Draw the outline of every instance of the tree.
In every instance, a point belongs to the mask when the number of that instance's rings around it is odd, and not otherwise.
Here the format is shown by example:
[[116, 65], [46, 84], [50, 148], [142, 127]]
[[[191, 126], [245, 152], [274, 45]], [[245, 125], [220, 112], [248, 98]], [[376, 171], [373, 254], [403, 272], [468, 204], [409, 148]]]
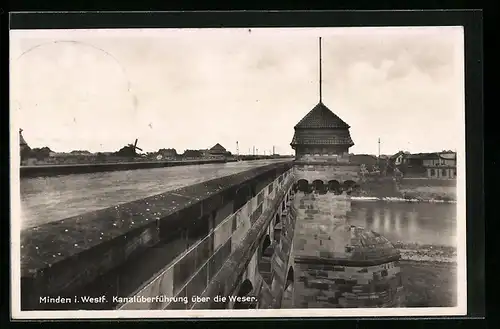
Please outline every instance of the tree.
[[202, 152], [198, 150], [185, 150], [183, 154], [183, 157], [192, 158], [199, 158], [203, 156]]

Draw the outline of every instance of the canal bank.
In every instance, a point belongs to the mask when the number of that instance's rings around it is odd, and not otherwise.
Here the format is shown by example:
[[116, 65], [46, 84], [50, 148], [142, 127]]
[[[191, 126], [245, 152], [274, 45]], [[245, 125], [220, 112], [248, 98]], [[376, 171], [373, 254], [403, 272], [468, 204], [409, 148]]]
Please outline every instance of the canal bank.
[[364, 197], [368, 197], [380, 199], [402, 199], [412, 201], [457, 201], [456, 180], [446, 179], [407, 178], [402, 179], [400, 182], [396, 182], [392, 177], [383, 177], [385, 178], [368, 179], [360, 184], [360, 188], [352, 193], [353, 196]]
[[20, 177], [23, 178], [48, 177], [52, 176], [67, 175], [105, 172], [115, 171], [119, 171], [173, 167], [192, 165], [217, 164], [219, 163], [236, 162], [222, 159], [216, 159], [214, 160], [194, 160], [172, 161], [147, 161], [127, 162], [105, 163], [74, 164], [68, 165], [44, 165], [22, 166], [20, 168]]

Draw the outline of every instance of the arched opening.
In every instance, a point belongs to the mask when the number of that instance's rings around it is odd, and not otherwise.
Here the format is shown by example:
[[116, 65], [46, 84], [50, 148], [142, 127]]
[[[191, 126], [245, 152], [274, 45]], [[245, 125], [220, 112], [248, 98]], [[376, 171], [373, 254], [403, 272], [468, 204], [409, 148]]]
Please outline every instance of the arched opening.
[[309, 183], [308, 181], [304, 179], [300, 179], [297, 183], [298, 186], [298, 190], [302, 192], [308, 192], [309, 190]]
[[278, 213], [275, 215], [274, 224], [273, 222], [274, 228], [274, 233], [273, 238], [275, 243], [278, 244], [280, 243], [281, 232], [282, 230], [282, 225], [281, 223], [279, 214]]
[[330, 180], [328, 183], [328, 190], [336, 194], [340, 194], [342, 189], [340, 183], [336, 180]]
[[315, 191], [320, 193], [324, 191], [324, 184], [322, 180], [314, 180], [313, 183], [313, 188]]
[[[245, 279], [247, 280], [244, 280], [242, 284], [241, 284], [237, 294], [238, 297], [244, 297], [249, 295], [253, 290], [253, 285], [249, 279]], [[234, 305], [234, 309], [250, 309], [255, 308], [255, 307], [254, 303], [248, 302], [242, 302], [236, 301]]]
[[269, 235], [266, 235], [263, 241], [261, 248], [261, 254], [258, 265], [259, 272], [266, 283], [271, 284], [272, 278], [272, 273], [271, 258], [274, 252], [274, 248], [271, 244], [271, 241]]
[[243, 282], [240, 286], [237, 296], [242, 297], [246, 296], [253, 291], [253, 286], [250, 280], [248, 279], [247, 279], [243, 281]]
[[266, 235], [264, 238], [261, 248], [261, 254], [263, 257], [265, 252], [271, 245], [271, 241], [269, 235]]
[[354, 187], [356, 184], [357, 183], [351, 180], [347, 180], [343, 183], [343, 187], [347, 194], [351, 194], [352, 190], [353, 192]]

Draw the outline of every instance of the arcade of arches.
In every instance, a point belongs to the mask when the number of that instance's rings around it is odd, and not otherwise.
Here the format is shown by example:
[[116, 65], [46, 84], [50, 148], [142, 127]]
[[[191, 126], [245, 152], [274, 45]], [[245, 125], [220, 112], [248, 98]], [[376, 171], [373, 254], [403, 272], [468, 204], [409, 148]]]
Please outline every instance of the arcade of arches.
[[294, 187], [295, 191], [299, 191], [307, 193], [316, 192], [323, 194], [330, 192], [337, 194], [341, 194], [345, 191], [348, 195], [353, 191], [359, 188], [359, 186], [356, 182], [351, 180], [347, 180], [342, 183], [336, 180], [332, 180], [325, 182], [322, 180], [315, 180], [311, 182], [305, 179], [299, 179]]

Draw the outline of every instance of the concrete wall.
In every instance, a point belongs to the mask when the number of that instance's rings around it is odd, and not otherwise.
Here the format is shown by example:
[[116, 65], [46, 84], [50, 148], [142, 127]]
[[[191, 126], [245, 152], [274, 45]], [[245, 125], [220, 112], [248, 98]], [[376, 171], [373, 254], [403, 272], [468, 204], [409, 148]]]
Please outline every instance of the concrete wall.
[[[24, 230], [21, 234], [21, 305], [22, 310], [42, 309], [112, 309], [122, 305], [131, 304], [129, 300], [117, 300], [116, 297], [151, 296], [160, 291], [172, 295], [183, 294], [187, 295], [202, 294], [202, 288], [217, 272], [231, 255], [239, 251], [238, 240], [242, 244], [248, 243], [250, 233], [256, 226], [265, 233], [267, 217], [276, 212], [277, 205], [286, 194], [283, 172], [289, 185], [291, 163], [280, 163], [258, 168], [121, 205]], [[66, 296], [72, 299], [77, 296], [74, 302], [63, 304], [42, 303], [39, 296]], [[160, 299], [147, 303], [140, 302], [140, 308], [161, 308], [167, 305]], [[82, 300], [80, 296], [103, 297], [99, 302]], [[273, 191], [269, 197], [269, 185], [273, 181]]]

